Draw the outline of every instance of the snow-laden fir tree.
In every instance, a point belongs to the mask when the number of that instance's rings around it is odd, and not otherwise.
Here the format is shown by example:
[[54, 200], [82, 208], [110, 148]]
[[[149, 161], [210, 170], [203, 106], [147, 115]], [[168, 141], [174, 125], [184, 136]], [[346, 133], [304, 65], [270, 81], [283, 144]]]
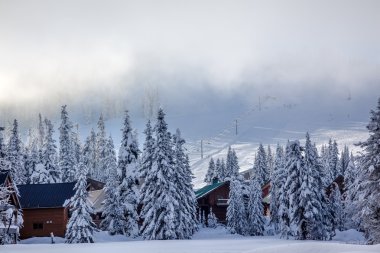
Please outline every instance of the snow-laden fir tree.
[[109, 173], [108, 178], [106, 181], [105, 192], [104, 209], [102, 215], [103, 219], [100, 225], [101, 229], [108, 231], [110, 235], [121, 234], [125, 234], [125, 223], [124, 208], [119, 203], [119, 194], [118, 187], [120, 183], [119, 178], [117, 174], [117, 164], [115, 150], [112, 138], [110, 137], [108, 138], [106, 149], [105, 166], [107, 166]]
[[279, 191], [279, 207], [278, 211], [279, 221], [279, 226], [280, 236], [287, 239], [292, 235], [290, 227], [290, 223], [291, 219], [289, 211], [290, 205], [289, 198], [291, 197], [289, 196], [290, 192], [285, 189], [287, 188], [284, 188], [288, 178], [288, 170], [289, 166], [286, 165], [289, 161], [291, 150], [290, 143], [291, 145], [290, 141], [288, 141], [286, 146], [284, 158], [284, 167], [285, 175], [283, 187], [281, 191]]
[[43, 129], [46, 129], [45, 139], [43, 142], [43, 164], [48, 173], [48, 183], [57, 183], [61, 182], [61, 173], [59, 167], [57, 163], [58, 156], [57, 155], [57, 148], [55, 142], [54, 138], [53, 140], [54, 129], [53, 125], [50, 120], [46, 119], [44, 120], [45, 124], [45, 128]]
[[75, 152], [74, 154], [75, 148], [72, 142], [72, 132], [73, 126], [69, 118], [67, 110], [65, 104], [61, 110], [61, 124], [59, 128], [59, 165], [62, 175], [62, 182], [72, 182], [76, 180], [75, 161]]
[[358, 192], [356, 183], [355, 183], [358, 178], [358, 169], [356, 163], [355, 158], [351, 152], [350, 161], [344, 175], [344, 185], [345, 189], [344, 206], [344, 217], [345, 215], [344, 221], [346, 229], [359, 229], [359, 222], [354, 217], [359, 211], [357, 210], [358, 206], [356, 205], [357, 201]]
[[77, 123], [75, 126], [75, 131], [72, 132], [71, 136], [72, 148], [73, 146], [74, 163], [75, 165], [79, 163], [80, 160], [83, 153], [82, 150], [82, 144], [79, 137], [80, 135], [79, 130], [79, 126]]
[[247, 222], [246, 233], [252, 236], [262, 236], [264, 233], [264, 227], [265, 223], [262, 193], [262, 191], [260, 183], [260, 179], [258, 177], [254, 177], [250, 180], [249, 187], [249, 192], [247, 210]]
[[212, 184], [215, 178], [217, 179], [218, 178], [216, 168], [216, 166], [213, 158], [211, 158], [209, 164], [207, 172], [205, 176], [204, 182], [206, 182], [208, 184]]
[[343, 231], [344, 226], [343, 221], [343, 214], [344, 216], [343, 210], [343, 206], [341, 193], [338, 184], [334, 182], [332, 185], [330, 196], [330, 202], [332, 213], [332, 218], [333, 228]]
[[207, 221], [208, 227], [212, 228], [216, 228], [217, 226], [218, 221], [216, 216], [215, 215], [212, 210], [212, 206], [210, 209], [209, 215], [208, 213]]
[[267, 166], [269, 177], [268, 176], [268, 180], [273, 170], [274, 164], [274, 160], [272, 152], [270, 145], [268, 145], [267, 152]]
[[4, 129], [3, 127], [0, 127], [0, 171], [3, 170], [9, 170], [10, 168], [10, 164], [8, 160], [7, 159], [7, 149], [4, 143], [3, 133]]
[[192, 177], [193, 175], [189, 163], [189, 159], [185, 152], [184, 146], [185, 140], [181, 136], [180, 130], [178, 129], [173, 137], [174, 147], [174, 156], [175, 176], [174, 180], [178, 194], [178, 209], [176, 212], [177, 218], [176, 216], [177, 239], [189, 239], [193, 235], [196, 230], [196, 199], [194, 191], [192, 184]]
[[9, 164], [10, 162], [11, 175], [13, 179], [15, 184], [22, 184], [26, 183], [27, 179], [26, 176], [27, 174], [25, 170], [24, 164], [24, 160], [23, 147], [19, 134], [18, 125], [18, 121], [15, 119], [13, 123], [13, 127], [11, 133], [10, 139], [9, 140], [7, 153]]
[[358, 188], [358, 195], [356, 204], [361, 211], [355, 216], [361, 220], [361, 226], [365, 233], [368, 243], [373, 244], [380, 243], [380, 174], [380, 98], [379, 98], [376, 110], [371, 110], [371, 114], [369, 123], [367, 126], [369, 133], [369, 137], [365, 142], [361, 142], [360, 145], [363, 149], [364, 153], [360, 159], [359, 176]]
[[[286, 225], [290, 227], [290, 231], [281, 231], [283, 237], [288, 238], [289, 235], [297, 235], [298, 224], [302, 221], [302, 210], [303, 208], [300, 204], [301, 177], [301, 172], [304, 168], [304, 162], [299, 141], [297, 140], [289, 143], [286, 152], [285, 170], [287, 171], [287, 178], [283, 190], [285, 193], [282, 194], [288, 199], [283, 198], [280, 205], [287, 209], [287, 213], [286, 215], [288, 220]], [[285, 215], [282, 210], [282, 215]]]
[[88, 174], [91, 178], [98, 179], [99, 176], [97, 172], [96, 153], [96, 134], [94, 130], [92, 129], [89, 136], [86, 139], [84, 144], [83, 149], [84, 162], [87, 167], [89, 171]]
[[105, 159], [106, 153], [105, 155], [107, 142], [105, 127], [105, 123], [103, 117], [103, 115], [101, 114], [98, 121], [97, 125], [98, 127], [98, 131], [96, 135], [96, 167], [97, 175], [96, 179], [104, 183], [108, 176], [107, 166], [106, 168], [105, 164]]
[[270, 179], [271, 180], [270, 195], [271, 196], [270, 201], [270, 213], [271, 223], [273, 226], [275, 234], [280, 232], [280, 217], [279, 213], [280, 205], [280, 195], [283, 190], [284, 185], [286, 180], [287, 174], [284, 167], [285, 166], [284, 162], [285, 162], [284, 152], [283, 147], [277, 144], [276, 154], [273, 168]]
[[37, 165], [39, 165], [41, 162], [39, 155], [38, 146], [38, 140], [31, 132], [31, 130], [29, 130], [28, 143], [26, 147], [25, 148], [25, 160], [24, 164], [27, 177], [27, 183], [35, 184], [39, 183], [39, 172], [36, 171]]
[[246, 213], [243, 198], [241, 182], [236, 179], [230, 181], [230, 188], [228, 204], [227, 211], [227, 227], [230, 232], [234, 234], [236, 233], [238, 234], [245, 235], [247, 226]]
[[347, 168], [350, 161], [350, 155], [349, 148], [345, 145], [340, 157], [338, 166], [338, 170], [340, 175], [345, 175], [345, 172]]
[[237, 178], [238, 178], [239, 174], [240, 166], [239, 168], [237, 156], [235, 150], [230, 147], [229, 147], [227, 155], [226, 166], [225, 164], [224, 174], [224, 178], [226, 181], [233, 180]]
[[121, 183], [118, 188], [119, 196], [119, 203], [123, 210], [125, 218], [125, 225], [124, 231], [126, 236], [135, 237], [138, 235], [138, 215], [137, 210], [139, 194], [138, 187], [137, 163], [139, 152], [136, 136], [134, 134], [131, 125], [128, 111], [126, 111], [122, 133], [122, 138], [118, 156], [118, 170], [121, 176]]
[[325, 216], [324, 203], [325, 202], [324, 191], [321, 174], [322, 170], [322, 167], [318, 160], [318, 156], [316, 148], [312, 145], [309, 134], [307, 132], [306, 139], [304, 161], [304, 167], [301, 171], [301, 184], [299, 200], [298, 215], [297, 214], [298, 219], [294, 221], [297, 228], [297, 239], [304, 240], [321, 240], [326, 238]]
[[260, 143], [258, 150], [256, 154], [256, 158], [254, 162], [254, 168], [253, 166], [254, 175], [258, 177], [260, 185], [262, 186], [269, 180], [268, 165], [267, 160], [267, 156], [264, 148], [262, 144]]
[[43, 148], [45, 137], [45, 126], [43, 121], [42, 118], [41, 114], [39, 112], [38, 119], [38, 150], [42, 150]]
[[221, 159], [218, 158], [216, 162], [216, 170], [217, 176], [219, 181], [221, 182], [225, 181], [225, 163], [223, 158]]
[[175, 175], [173, 157], [173, 149], [172, 151], [170, 136], [167, 129], [167, 124], [165, 121], [165, 114], [161, 108], [158, 112], [156, 124], [154, 128], [155, 139], [152, 157], [153, 163], [150, 171], [146, 171], [146, 176], [140, 192], [141, 195], [140, 202], [142, 204], [141, 217], [144, 220], [140, 230], [142, 237], [149, 240], [159, 240], [176, 239], [177, 233], [175, 225], [176, 211], [178, 208], [178, 190], [174, 181]]
[[340, 174], [339, 171], [339, 162], [338, 164], [339, 159], [338, 157], [339, 153], [337, 145], [337, 142], [334, 140], [333, 142], [330, 138], [327, 150], [327, 162], [325, 165], [324, 172], [326, 179], [325, 186], [329, 186], [338, 176]]
[[154, 142], [151, 124], [150, 120], [147, 121], [146, 127], [144, 131], [145, 137], [145, 141], [143, 145], [143, 151], [142, 156], [139, 167], [139, 174], [140, 178], [144, 179], [147, 175], [148, 172], [151, 171], [153, 162], [152, 157], [153, 159]]
[[92, 207], [88, 200], [87, 183], [87, 169], [83, 162], [82, 158], [79, 163], [76, 165], [78, 173], [77, 177], [78, 181], [76, 183], [74, 188], [75, 192], [74, 196], [70, 199], [69, 204], [70, 211], [72, 214], [66, 226], [65, 243], [94, 243], [93, 235], [96, 230], [96, 225], [93, 223], [91, 215], [93, 211]]

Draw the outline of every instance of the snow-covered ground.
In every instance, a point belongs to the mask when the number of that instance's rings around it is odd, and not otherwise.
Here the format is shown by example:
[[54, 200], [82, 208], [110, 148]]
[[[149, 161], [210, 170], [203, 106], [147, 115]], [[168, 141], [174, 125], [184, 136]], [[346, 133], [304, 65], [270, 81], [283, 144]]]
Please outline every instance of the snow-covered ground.
[[236, 253], [240, 252], [249, 253], [260, 252], [275, 253], [279, 252], [284, 253], [290, 253], [305, 252], [309, 253], [320, 252], [326, 253], [355, 252], [380, 252], [380, 245], [368, 246], [370, 245], [363, 245], [364, 239], [361, 234], [353, 230], [339, 232], [333, 241], [324, 242], [318, 241], [307, 241], [285, 240], [272, 236], [256, 237], [246, 237], [229, 234], [224, 228], [220, 227], [216, 229], [204, 228], [195, 234], [192, 240], [152, 241], [143, 241], [139, 239], [132, 240], [121, 236], [110, 237], [104, 232], [98, 232], [95, 238], [97, 243], [91, 244], [63, 244], [63, 238], [56, 238], [56, 244], [50, 244], [50, 238], [33, 238], [25, 240], [17, 245], [12, 245], [0, 246], [1, 253], [60, 253], [74, 252], [87, 253], [108, 253], [126, 252], [141, 253], [147, 252], [152, 253], [158, 252], [173, 253], [209, 253], [213, 252], [222, 253]]

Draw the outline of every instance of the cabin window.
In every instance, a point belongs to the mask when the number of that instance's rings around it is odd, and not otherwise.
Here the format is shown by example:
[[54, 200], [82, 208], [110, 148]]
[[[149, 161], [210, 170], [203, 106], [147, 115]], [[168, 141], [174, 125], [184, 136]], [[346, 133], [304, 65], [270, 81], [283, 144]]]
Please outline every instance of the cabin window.
[[33, 229], [35, 230], [39, 230], [43, 229], [43, 223], [33, 223]]

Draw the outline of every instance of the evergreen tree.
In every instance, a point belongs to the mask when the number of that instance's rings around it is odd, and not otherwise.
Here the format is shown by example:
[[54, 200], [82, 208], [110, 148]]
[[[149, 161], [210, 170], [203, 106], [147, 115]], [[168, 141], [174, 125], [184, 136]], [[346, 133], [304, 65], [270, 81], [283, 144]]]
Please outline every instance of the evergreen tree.
[[227, 227], [231, 233], [235, 234], [235, 233], [243, 235], [246, 233], [247, 224], [246, 223], [245, 212], [245, 208], [243, 199], [241, 182], [236, 179], [230, 181], [230, 188], [228, 204], [227, 211]]
[[364, 149], [364, 153], [360, 159], [359, 175], [358, 191], [358, 195], [356, 204], [361, 212], [357, 214], [357, 218], [361, 219], [361, 226], [364, 230], [368, 243], [373, 244], [380, 243], [380, 200], [380, 144], [380, 98], [379, 98], [376, 110], [371, 111], [370, 121], [367, 127], [369, 133], [369, 137], [365, 142], [361, 142], [360, 146]]
[[348, 165], [350, 161], [350, 155], [348, 147], [345, 145], [340, 157], [339, 162], [338, 169], [339, 167], [339, 174], [341, 175], [345, 175], [345, 172], [348, 167]]
[[27, 181], [24, 183], [28, 183], [35, 184], [39, 183], [39, 176], [36, 168], [40, 163], [38, 147], [38, 139], [34, 137], [30, 129], [29, 133], [28, 144], [25, 150], [24, 158], [25, 160], [24, 164], [27, 177]]
[[45, 128], [42, 118], [41, 114], [39, 112], [38, 131], [38, 149], [40, 150], [44, 149], [43, 148], [45, 137]]
[[264, 233], [264, 227], [265, 223], [263, 207], [262, 191], [260, 183], [260, 179], [257, 177], [255, 177], [250, 180], [249, 191], [249, 197], [247, 209], [247, 229], [246, 229], [248, 234], [254, 236], [262, 236]]
[[13, 124], [13, 128], [11, 134], [8, 145], [8, 150], [7, 152], [11, 170], [11, 175], [16, 185], [17, 184], [22, 184], [26, 183], [27, 179], [26, 176], [27, 174], [25, 170], [23, 159], [24, 159], [23, 148], [18, 129], [18, 121], [14, 120]]
[[87, 173], [87, 169], [83, 162], [82, 158], [77, 166], [76, 172], [78, 170], [78, 180], [76, 183], [74, 188], [75, 192], [74, 196], [71, 199], [69, 204], [70, 210], [72, 214], [67, 224], [65, 238], [67, 243], [94, 243], [93, 234], [96, 230], [96, 226], [93, 222], [91, 216], [93, 209], [88, 201], [87, 182], [86, 177]]
[[122, 131], [122, 136], [121, 145], [119, 150], [118, 169], [121, 174], [121, 183], [118, 188], [119, 194], [119, 203], [122, 207], [125, 218], [125, 235], [127, 236], [136, 237], [138, 234], [138, 216], [137, 212], [138, 198], [138, 186], [137, 163], [139, 152], [136, 136], [134, 136], [130, 123], [128, 111], [126, 111], [126, 115], [124, 121], [124, 125]]
[[148, 172], [152, 170], [153, 160], [152, 161], [154, 146], [154, 140], [152, 134], [152, 129], [150, 120], [148, 120], [145, 131], [144, 132], [145, 136], [145, 140], [143, 148], [143, 152], [141, 162], [139, 168], [139, 173], [141, 178], [146, 178]]
[[61, 174], [59, 168], [57, 164], [57, 148], [55, 142], [53, 138], [54, 129], [53, 125], [50, 120], [46, 119], [45, 118], [45, 122], [46, 132], [45, 139], [43, 142], [43, 162], [44, 166], [48, 173], [48, 183], [57, 183], [61, 182]]
[[157, 239], [161, 240], [172, 239], [176, 239], [177, 234], [175, 224], [176, 210], [178, 210], [178, 194], [174, 180], [173, 152], [172, 150], [170, 136], [167, 129], [167, 125], [164, 118], [165, 115], [162, 109], [158, 110], [157, 122], [154, 128], [155, 136], [155, 142], [152, 156], [153, 164], [150, 171], [146, 172], [146, 177], [141, 189], [141, 205], [142, 203], [141, 217], [144, 221], [141, 227], [141, 234], [144, 239], [154, 240]]
[[207, 218], [208, 227], [212, 228], [216, 228], [217, 226], [218, 221], [216, 216], [215, 215], [212, 210], [212, 206], [210, 209], [210, 211]]
[[237, 178], [238, 178], [240, 168], [239, 168], [237, 156], [235, 150], [231, 149], [231, 147], [229, 147], [227, 157], [226, 163], [224, 171], [224, 179], [227, 181], [233, 180]]
[[257, 175], [259, 182], [259, 183], [262, 187], [267, 181], [268, 183], [269, 177], [268, 169], [267, 156], [265, 150], [262, 144], [260, 143], [259, 147], [257, 152], [253, 170], [256, 177]]
[[105, 162], [106, 156], [105, 151], [106, 153], [107, 137], [106, 139], [105, 125], [103, 117], [102, 113], [98, 121], [98, 131], [96, 135], [96, 162], [97, 180], [104, 182], [105, 182], [108, 176], [108, 173], [107, 168]]
[[333, 228], [338, 229], [343, 232], [343, 209], [342, 198], [340, 190], [338, 185], [334, 182], [332, 186], [331, 192], [330, 195], [330, 203], [333, 217], [332, 218]]
[[271, 224], [273, 225], [275, 233], [279, 233], [280, 217], [279, 213], [280, 205], [280, 195], [283, 190], [284, 185], [286, 180], [287, 174], [284, 168], [285, 164], [284, 163], [285, 160], [283, 147], [278, 144], [277, 146], [273, 169], [271, 175], [270, 200]]
[[214, 178], [218, 178], [215, 164], [213, 158], [211, 158], [209, 164], [209, 165], [204, 181], [205, 182], [208, 184], [212, 184], [214, 179]]
[[69, 121], [68, 113], [66, 109], [66, 105], [63, 105], [61, 111], [61, 124], [59, 128], [60, 133], [59, 140], [59, 166], [62, 173], [62, 182], [72, 182], [76, 179], [75, 162], [75, 157], [74, 148], [72, 144], [72, 130], [73, 126], [70, 120]]
[[218, 158], [216, 162], [216, 166], [215, 164], [217, 176], [219, 181], [221, 182], [225, 181], [225, 164], [224, 159], [220, 159]]
[[289, 140], [286, 146], [284, 165], [284, 169], [286, 177], [285, 178], [282, 190], [280, 191], [279, 192], [279, 208], [278, 212], [280, 227], [280, 234], [282, 238], [284, 238], [288, 239], [291, 234], [291, 230], [290, 225], [291, 219], [289, 210], [290, 208], [290, 193], [285, 186], [287, 182], [289, 173], [288, 169], [290, 168], [290, 162], [291, 148]]
[[193, 175], [190, 168], [188, 156], [185, 153], [184, 145], [185, 141], [181, 136], [180, 130], [178, 128], [173, 138], [174, 142], [174, 159], [175, 173], [175, 182], [179, 198], [177, 199], [178, 205], [178, 209], [176, 213], [178, 217], [176, 217], [177, 239], [189, 239], [193, 234], [196, 230], [196, 200], [194, 191], [192, 185], [192, 177]]
[[272, 152], [270, 145], [268, 145], [267, 152], [267, 165], [269, 177], [267, 178], [269, 178], [272, 173], [274, 165], [274, 160]]
[[289, 198], [289, 202], [288, 215], [290, 219], [291, 231], [292, 235], [297, 235], [298, 224], [300, 224], [303, 218], [303, 206], [301, 206], [300, 202], [302, 178], [302, 171], [304, 168], [304, 162], [299, 141], [297, 140], [289, 143], [289, 147], [287, 150], [286, 156], [285, 169], [288, 173], [287, 179], [285, 183], [284, 189], [287, 193], [286, 194]]
[[8, 160], [7, 159], [7, 149], [4, 143], [3, 133], [4, 129], [3, 127], [0, 127], [0, 170], [8, 170], [10, 169], [10, 165]]
[[97, 169], [96, 147], [96, 134], [94, 130], [92, 129], [89, 136], [86, 138], [83, 149], [84, 162], [87, 167], [89, 171], [88, 174], [91, 178], [98, 179], [99, 175]]
[[320, 240], [326, 237], [326, 230], [324, 218], [325, 212], [323, 203], [325, 202], [323, 185], [321, 177], [321, 173], [322, 167], [319, 162], [316, 148], [311, 143], [309, 134], [307, 132], [306, 137], [304, 164], [304, 168], [301, 172], [302, 181], [300, 190], [299, 217], [296, 224], [298, 229], [297, 234], [297, 238], [303, 240]]
[[329, 141], [328, 149], [327, 164], [326, 163], [327, 167], [325, 169], [325, 174], [327, 178], [326, 181], [327, 185], [326, 186], [330, 185], [337, 177], [339, 175], [338, 156], [339, 153], [336, 141], [332, 142], [331, 138]]
[[82, 145], [79, 136], [79, 126], [80, 125], [76, 124], [76, 131], [72, 131], [71, 136], [71, 144], [73, 148], [74, 165], [78, 164], [81, 158], [82, 154]]
[[345, 224], [347, 229], [353, 229], [351, 228], [357, 229], [359, 228], [359, 224], [354, 217], [358, 212], [356, 204], [358, 192], [356, 182], [358, 178], [358, 169], [355, 160], [354, 156], [351, 154], [349, 163], [344, 175], [345, 196], [344, 207]]
[[105, 192], [104, 209], [102, 215], [104, 218], [100, 224], [101, 228], [109, 232], [110, 235], [121, 234], [125, 234], [125, 226], [124, 208], [120, 205], [119, 200], [119, 191], [118, 193], [119, 179], [117, 173], [117, 164], [115, 150], [112, 138], [109, 137], [106, 148], [107, 152], [106, 151], [105, 163], [108, 169], [109, 173], [108, 178], [106, 181]]

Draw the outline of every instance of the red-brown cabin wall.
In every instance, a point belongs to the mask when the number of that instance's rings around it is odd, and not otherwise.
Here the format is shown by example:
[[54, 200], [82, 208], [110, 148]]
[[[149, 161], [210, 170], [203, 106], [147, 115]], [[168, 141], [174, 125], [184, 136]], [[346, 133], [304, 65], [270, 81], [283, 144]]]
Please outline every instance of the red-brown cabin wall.
[[[20, 232], [20, 237], [23, 239], [33, 237], [43, 237], [50, 236], [50, 233], [53, 232], [55, 236], [64, 237], [67, 223], [68, 219], [68, 212], [67, 208], [60, 207], [62, 208], [50, 208], [28, 209], [23, 209], [23, 216], [24, 222], [23, 227]], [[34, 223], [43, 223], [43, 229], [34, 229], [33, 226]]]

